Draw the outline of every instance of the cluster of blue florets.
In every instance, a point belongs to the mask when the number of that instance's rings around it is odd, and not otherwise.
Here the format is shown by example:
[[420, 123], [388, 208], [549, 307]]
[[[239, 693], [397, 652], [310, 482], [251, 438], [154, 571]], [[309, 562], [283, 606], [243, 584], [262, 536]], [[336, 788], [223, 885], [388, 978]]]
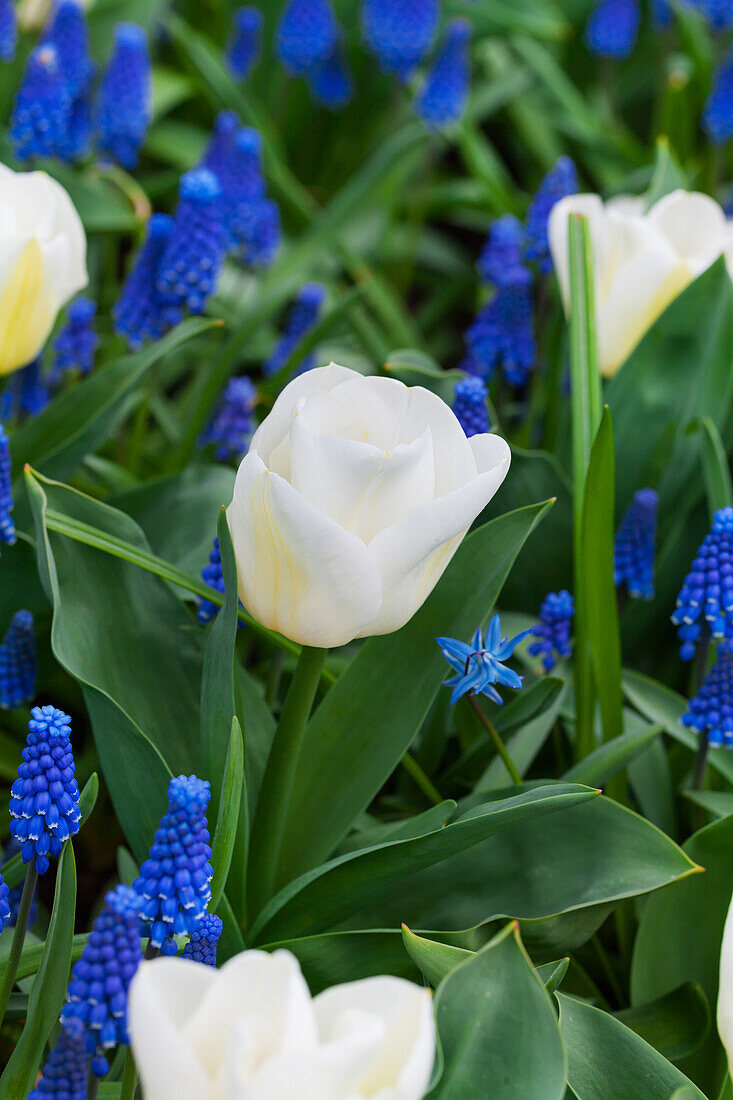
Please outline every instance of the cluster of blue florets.
[[635, 44], [641, 19], [639, 0], [600, 0], [591, 15], [586, 26], [585, 39], [588, 48], [597, 55], [620, 59], [626, 58], [631, 52]]
[[191, 934], [190, 938], [183, 951], [182, 957], [215, 968], [217, 964], [217, 945], [223, 930], [223, 921], [214, 914], [205, 914], [201, 919]]
[[13, 545], [16, 540], [15, 526], [11, 515], [14, 505], [14, 501], [12, 493], [12, 478], [9, 440], [2, 424], [0, 424], [0, 544]]
[[232, 32], [227, 49], [227, 60], [230, 72], [237, 80], [246, 80], [260, 57], [263, 20], [262, 13], [256, 8], [244, 5], [235, 12]]
[[94, 65], [90, 57], [88, 33], [83, 7], [74, 0], [59, 0], [54, 6], [38, 43], [30, 55], [15, 99], [10, 130], [10, 139], [17, 157], [22, 160], [38, 157], [57, 157], [68, 162], [88, 156], [95, 131], [100, 150], [127, 168], [134, 167], [152, 115], [152, 77], [146, 37], [142, 28], [130, 22], [116, 25], [113, 49], [101, 80], [96, 105], [93, 101]]
[[[264, 365], [265, 374], [272, 375], [278, 372], [285, 364], [300, 341], [317, 323], [326, 297], [326, 288], [318, 283], [308, 283], [301, 288], [288, 314], [282, 334]], [[315, 353], [310, 353], [293, 370], [294, 375], [301, 374], [315, 365]]]
[[0, 645], [0, 708], [14, 709], [32, 700], [35, 692], [37, 668], [36, 642], [33, 615], [28, 610], [21, 610], [15, 613]]
[[719, 645], [716, 659], [702, 686], [689, 703], [687, 711], [680, 720], [684, 726], [694, 729], [702, 734], [706, 732], [708, 743], [712, 746], [723, 746], [733, 749], [733, 651], [730, 643], [726, 642]]
[[715, 144], [720, 144], [733, 137], [733, 50], [727, 53], [714, 76], [711, 90], [703, 111], [702, 122], [710, 140]]
[[107, 894], [102, 911], [95, 921], [80, 958], [74, 966], [67, 993], [67, 1002], [62, 1011], [61, 1024], [74, 1041], [82, 1040], [94, 1074], [100, 1078], [108, 1072], [109, 1066], [105, 1053], [118, 1044], [129, 1044], [126, 1021], [128, 989], [142, 957], [139, 921], [140, 899], [133, 889], [121, 884]]
[[333, 109], [344, 106], [352, 96], [352, 83], [342, 45], [343, 35], [330, 0], [289, 0], [284, 9], [278, 25], [275, 46], [277, 55], [289, 75], [305, 78], [314, 97], [324, 105]]
[[7, 62], [14, 58], [17, 44], [18, 34], [15, 0], [0, 0], [0, 60]]
[[176, 935], [192, 934], [205, 912], [211, 896], [210, 885], [212, 874], [206, 812], [210, 796], [210, 784], [194, 776], [180, 776], [171, 780], [168, 790], [169, 808], [156, 832], [148, 858], [143, 864], [133, 889], [141, 896], [141, 917], [149, 926], [150, 944], [165, 954], [176, 954]]
[[440, 17], [440, 0], [364, 0], [362, 7], [362, 25], [365, 42], [376, 55], [382, 67], [404, 81], [409, 79], [428, 54], [436, 38]]
[[[225, 591], [225, 585], [222, 567], [219, 539], [215, 537], [208, 562], [202, 571], [201, 578], [205, 583], [223, 595]], [[198, 597], [197, 612], [197, 618], [200, 623], [209, 623], [217, 614], [220, 608], [211, 601], [202, 597]]]
[[548, 672], [554, 668], [558, 658], [568, 658], [571, 652], [570, 636], [574, 617], [574, 598], [566, 589], [559, 592], [548, 594], [543, 601], [540, 611], [538, 624], [531, 630], [534, 640], [527, 649], [530, 656], [541, 656], [544, 669]]
[[249, 377], [243, 376], [230, 379], [208, 425], [199, 439], [199, 445], [204, 446], [214, 443], [216, 457], [221, 461], [240, 458], [247, 450], [254, 428], [253, 412], [257, 398], [257, 389]]
[[98, 338], [94, 330], [93, 323], [97, 309], [95, 301], [81, 295], [68, 308], [66, 321], [53, 342], [54, 358], [51, 381], [55, 383], [68, 371], [77, 370], [84, 376], [93, 369], [95, 352], [98, 344]]
[[51, 858], [56, 859], [60, 856], [64, 842], [78, 831], [80, 818], [79, 794], [70, 739], [70, 717], [52, 705], [32, 708], [28, 734], [17, 779], [12, 783], [9, 807], [11, 818], [10, 833], [20, 842], [23, 863], [35, 862], [35, 870], [42, 875], [48, 870]]
[[170, 237], [160, 259], [157, 273], [156, 288], [165, 301], [181, 312], [201, 313], [209, 297], [215, 290], [226, 249], [227, 241], [221, 206], [222, 189], [216, 176], [206, 168], [199, 168], [183, 175], [180, 182], [180, 196]]
[[47, 406], [50, 400], [50, 394], [48, 382], [41, 369], [41, 357], [39, 356], [24, 367], [12, 373], [0, 397], [0, 419], [21, 418], [24, 414], [35, 415]]
[[471, 24], [465, 19], [459, 18], [451, 21], [446, 31], [445, 38], [415, 98], [415, 111], [430, 130], [438, 130], [458, 122], [463, 114], [470, 87], [470, 54]]
[[43, 1067], [41, 1078], [29, 1095], [28, 1100], [87, 1100], [87, 1066], [88, 1060], [83, 1039], [62, 1029], [58, 1039]]
[[647, 488], [636, 492], [615, 539], [614, 556], [614, 583], [618, 586], [624, 584], [629, 595], [636, 598], [652, 599], [654, 595], [654, 574], [658, 495], [653, 489]]
[[705, 538], [699, 549], [677, 599], [677, 606], [671, 620], [678, 626], [678, 634], [682, 643], [680, 654], [684, 661], [692, 659], [704, 627], [714, 639], [733, 639], [733, 507], [728, 506], [715, 512], [711, 531]]
[[490, 426], [487, 404], [488, 390], [483, 380], [476, 376], [469, 376], [458, 381], [455, 386], [455, 396], [452, 408], [467, 437], [489, 432]]

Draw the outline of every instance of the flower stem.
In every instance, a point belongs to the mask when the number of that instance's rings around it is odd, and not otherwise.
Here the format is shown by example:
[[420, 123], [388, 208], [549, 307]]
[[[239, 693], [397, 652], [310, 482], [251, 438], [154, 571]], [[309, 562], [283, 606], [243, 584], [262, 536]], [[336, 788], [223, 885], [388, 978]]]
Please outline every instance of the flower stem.
[[490, 720], [483, 711], [473, 694], [468, 693], [466, 697], [480, 721], [488, 733], [512, 780], [515, 785], [521, 785], [523, 781], [506, 748], [499, 734]]
[[0, 992], [0, 1028], [3, 1022], [13, 987], [29, 921], [33, 899], [38, 877], [34, 861], [28, 864], [12, 942], [7, 959]]
[[407, 751], [401, 761], [403, 767], [423, 793], [433, 805], [439, 805], [443, 800], [442, 796], [416, 759]]
[[700, 735], [698, 748], [696, 756], [691, 787], [694, 790], [701, 790], [704, 786], [705, 774], [707, 766], [708, 742], [708, 730], [706, 729]]
[[99, 1080], [90, 1068], [88, 1075], [87, 1088], [87, 1100], [97, 1100], [99, 1085]]
[[133, 1100], [137, 1078], [136, 1068], [131, 1049], [128, 1048], [126, 1054], [120, 1096], [120, 1100]]
[[268, 759], [254, 821], [249, 872], [249, 884], [253, 916], [273, 894], [278, 885], [278, 873], [288, 808], [306, 726], [313, 706], [327, 652], [324, 648], [303, 647], [284, 705]]

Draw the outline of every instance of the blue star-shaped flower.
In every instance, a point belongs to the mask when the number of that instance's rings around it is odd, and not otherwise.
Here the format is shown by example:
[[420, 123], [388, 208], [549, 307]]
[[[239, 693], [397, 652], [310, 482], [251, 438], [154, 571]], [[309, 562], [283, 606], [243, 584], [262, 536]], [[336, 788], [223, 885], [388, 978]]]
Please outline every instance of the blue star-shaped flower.
[[522, 677], [502, 663], [510, 657], [518, 644], [531, 633], [531, 629], [522, 632], [511, 639], [501, 637], [500, 619], [498, 614], [492, 618], [483, 641], [480, 627], [476, 630], [470, 645], [450, 637], [438, 637], [436, 641], [449, 664], [455, 669], [457, 674], [445, 682], [445, 686], [452, 686], [451, 704], [455, 704], [464, 694], [484, 694], [501, 706], [503, 701], [500, 695], [491, 685], [498, 683], [519, 690], [522, 685]]

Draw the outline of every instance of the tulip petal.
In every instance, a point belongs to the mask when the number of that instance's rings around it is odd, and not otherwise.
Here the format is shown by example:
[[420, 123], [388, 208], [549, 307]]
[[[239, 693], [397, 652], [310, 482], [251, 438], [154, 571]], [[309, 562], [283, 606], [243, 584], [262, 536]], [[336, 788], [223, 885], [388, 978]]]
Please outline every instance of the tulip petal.
[[130, 987], [128, 1003], [128, 1024], [133, 1052], [147, 1100], [213, 1100], [210, 1082], [184, 1035], [184, 1027], [216, 980], [216, 971], [193, 961], [174, 958], [160, 958], [152, 961], [141, 963]]
[[732, 900], [725, 922], [720, 959], [719, 992], [717, 1008], [717, 1028], [728, 1058], [729, 1066], [733, 1067], [733, 902]]
[[610, 258], [607, 220], [602, 200], [596, 194], [575, 194], [561, 199], [552, 208], [548, 222], [548, 239], [566, 313], [569, 309], [570, 293], [569, 252], [569, 218], [573, 213], [588, 218], [590, 235], [593, 246], [593, 256], [596, 287], [605, 281]]
[[720, 255], [727, 230], [726, 220], [722, 208], [713, 198], [701, 193], [676, 190], [660, 199], [649, 211], [648, 219], [669, 241], [679, 257], [688, 263], [694, 277], [709, 266]]
[[509, 469], [511, 455], [508, 445], [501, 437], [490, 434], [472, 436], [469, 442], [479, 474], [463, 486], [426, 504], [414, 508], [393, 526], [380, 533], [369, 545], [382, 582], [382, 606], [377, 617], [362, 630], [363, 635], [388, 633], [403, 626], [427, 598], [447, 566], [468, 529], [501, 485]]
[[233, 499], [227, 511], [236, 556], [240, 597], [245, 607], [264, 625], [302, 644], [324, 647], [342, 645], [354, 638], [376, 615], [381, 601], [381, 584], [372, 556], [363, 541], [318, 511], [283, 478], [268, 470], [253, 446], [243, 460], [237, 474]]

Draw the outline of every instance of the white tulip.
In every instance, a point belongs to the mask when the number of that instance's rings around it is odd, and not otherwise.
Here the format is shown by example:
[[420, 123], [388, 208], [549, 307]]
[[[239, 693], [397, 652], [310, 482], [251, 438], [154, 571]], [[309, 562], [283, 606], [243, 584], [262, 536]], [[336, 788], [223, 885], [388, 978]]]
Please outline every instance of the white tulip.
[[719, 1034], [726, 1051], [730, 1068], [733, 1075], [733, 900], [732, 898], [724, 928], [720, 960], [719, 987], [717, 1010], [717, 1025]]
[[280, 949], [272, 954], [249, 950], [231, 959], [219, 970], [182, 958], [161, 958], [141, 964], [129, 991], [128, 1020], [132, 1048], [146, 1100], [300, 1100], [421, 1100], [428, 1088], [435, 1054], [435, 1029], [430, 993], [414, 984], [391, 977], [376, 977], [334, 987], [312, 999], [294, 955]]
[[29, 363], [42, 349], [60, 309], [73, 295], [87, 284], [85, 233], [80, 219], [67, 193], [61, 185], [43, 172], [17, 173], [0, 163], [0, 376]]
[[588, 217], [593, 256], [600, 372], [609, 377], [615, 374], [649, 328], [676, 296], [722, 254], [733, 264], [733, 229], [727, 222], [722, 209], [713, 199], [703, 194], [678, 190], [657, 201], [646, 213], [629, 196], [603, 203], [598, 195], [588, 194], [565, 197], [553, 207], [549, 222], [550, 246], [566, 310], [569, 306], [568, 218], [573, 213]]
[[421, 387], [409, 388], [393, 378], [367, 377], [333, 364], [305, 372], [282, 391], [269, 415], [259, 427], [237, 473], [233, 498], [227, 513], [238, 567], [239, 593], [243, 604], [261, 623], [298, 642], [319, 647], [338, 646], [357, 637], [389, 633], [405, 624], [430, 594], [475, 518], [495, 494], [509, 469], [510, 451], [504, 439], [488, 433], [467, 438], [451, 409], [436, 395]]

